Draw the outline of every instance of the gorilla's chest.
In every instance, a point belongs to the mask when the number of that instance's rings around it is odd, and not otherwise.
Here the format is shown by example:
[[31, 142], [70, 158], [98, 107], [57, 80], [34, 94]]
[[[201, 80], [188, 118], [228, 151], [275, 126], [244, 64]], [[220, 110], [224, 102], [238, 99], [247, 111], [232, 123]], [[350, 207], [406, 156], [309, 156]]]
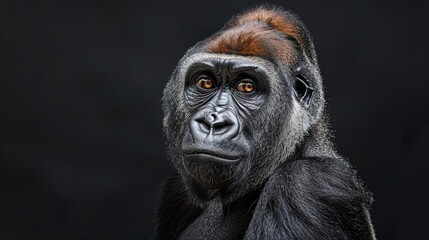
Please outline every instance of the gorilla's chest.
[[226, 217], [224, 216], [221, 203], [213, 203], [205, 209], [203, 213], [190, 224], [182, 233], [179, 238], [182, 240], [209, 240], [232, 239], [242, 239], [246, 231], [252, 216], [252, 212], [248, 207], [244, 206], [235, 209]]

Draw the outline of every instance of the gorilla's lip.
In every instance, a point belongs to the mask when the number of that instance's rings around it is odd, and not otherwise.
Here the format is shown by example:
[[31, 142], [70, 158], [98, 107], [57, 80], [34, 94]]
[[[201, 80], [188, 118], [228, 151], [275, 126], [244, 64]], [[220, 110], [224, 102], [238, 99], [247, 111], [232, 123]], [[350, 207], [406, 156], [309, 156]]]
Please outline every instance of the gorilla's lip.
[[219, 161], [235, 162], [240, 160], [241, 156], [238, 156], [230, 155], [220, 152], [208, 150], [189, 150], [184, 152], [184, 154], [188, 156], [199, 156], [197, 155], [206, 156], [211, 158], [215, 158], [221, 160]]

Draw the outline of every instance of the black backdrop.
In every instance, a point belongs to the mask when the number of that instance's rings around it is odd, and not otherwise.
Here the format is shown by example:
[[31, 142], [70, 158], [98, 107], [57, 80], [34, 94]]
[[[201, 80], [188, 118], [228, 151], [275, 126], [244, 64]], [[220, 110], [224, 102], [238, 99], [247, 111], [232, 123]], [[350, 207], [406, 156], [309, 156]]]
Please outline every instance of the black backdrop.
[[[2, 2], [2, 68], [1, 91], [1, 220], [0, 225], [1, 239], [147, 239], [152, 234], [154, 214], [162, 185], [172, 170], [165, 156], [161, 125], [162, 119], [160, 100], [163, 88], [176, 63], [189, 47], [217, 30], [235, 13], [256, 3], [252, 1], [178, 1], [171, 3], [160, 1], [147, 2], [141, 1], [14, 1]], [[429, 1], [308, 1], [273, 1], [297, 13], [307, 25], [313, 35], [326, 87], [328, 106], [339, 152], [350, 160], [374, 195], [373, 221], [379, 239], [426, 239], [428, 190], [427, 185], [428, 160], [424, 153], [429, 132], [426, 95], [428, 39], [425, 33], [428, 20], [424, 15]]]

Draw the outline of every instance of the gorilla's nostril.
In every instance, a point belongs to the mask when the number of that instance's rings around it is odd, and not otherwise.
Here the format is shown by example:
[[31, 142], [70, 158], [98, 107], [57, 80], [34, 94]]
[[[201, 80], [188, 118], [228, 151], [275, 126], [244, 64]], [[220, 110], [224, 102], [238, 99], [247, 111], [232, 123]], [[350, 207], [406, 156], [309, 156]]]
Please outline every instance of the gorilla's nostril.
[[204, 118], [200, 119], [196, 119], [196, 120], [198, 123], [198, 125], [203, 132], [209, 133], [211, 128], [211, 125], [210, 124], [206, 122]]
[[227, 127], [231, 125], [228, 121], [224, 120], [219, 120], [221, 121], [216, 121], [212, 123], [212, 128], [217, 129], [221, 129]]
[[206, 114], [205, 119], [206, 117], [206, 119], [209, 123], [213, 122], [217, 120], [217, 114], [213, 113], [209, 114]]

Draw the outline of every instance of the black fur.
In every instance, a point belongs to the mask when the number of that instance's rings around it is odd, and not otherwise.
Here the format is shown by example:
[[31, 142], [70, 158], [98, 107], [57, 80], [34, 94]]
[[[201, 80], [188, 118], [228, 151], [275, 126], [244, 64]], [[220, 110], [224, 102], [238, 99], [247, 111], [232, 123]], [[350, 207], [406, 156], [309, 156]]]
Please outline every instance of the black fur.
[[[277, 16], [283, 17], [297, 26], [303, 37], [303, 43], [297, 45], [297, 39], [286, 39], [284, 44], [292, 44], [297, 51], [293, 63], [275, 59], [264, 59], [257, 56], [211, 53], [207, 46], [232, 26], [227, 24], [219, 33], [191, 48], [179, 63], [165, 89], [163, 98], [164, 120], [164, 130], [169, 156], [176, 171], [165, 186], [157, 217], [156, 239], [327, 239], [375, 239], [369, 213], [372, 199], [347, 161], [338, 155], [333, 146], [324, 109], [323, 87], [311, 38], [302, 23], [292, 14], [276, 8], [259, 8], [253, 11], [268, 11]], [[238, 110], [232, 104], [229, 108], [240, 125], [238, 136], [231, 139], [218, 139], [210, 149], [226, 149], [236, 141], [251, 148], [239, 151], [249, 153], [235, 166], [227, 168], [204, 160], [197, 176], [191, 174], [192, 170], [186, 163], [183, 142], [200, 141], [189, 124], [198, 113], [213, 108], [206, 103], [212, 98], [202, 101], [202, 95], [186, 89], [193, 88], [188, 71], [194, 63], [209, 62], [216, 65], [218, 60], [226, 59], [218, 65], [225, 70], [226, 80], [221, 76], [219, 81], [226, 84], [233, 71], [229, 70], [229, 62], [248, 63], [259, 66], [261, 70], [261, 97], [248, 100], [244, 110]], [[302, 84], [297, 90], [297, 80]]]

